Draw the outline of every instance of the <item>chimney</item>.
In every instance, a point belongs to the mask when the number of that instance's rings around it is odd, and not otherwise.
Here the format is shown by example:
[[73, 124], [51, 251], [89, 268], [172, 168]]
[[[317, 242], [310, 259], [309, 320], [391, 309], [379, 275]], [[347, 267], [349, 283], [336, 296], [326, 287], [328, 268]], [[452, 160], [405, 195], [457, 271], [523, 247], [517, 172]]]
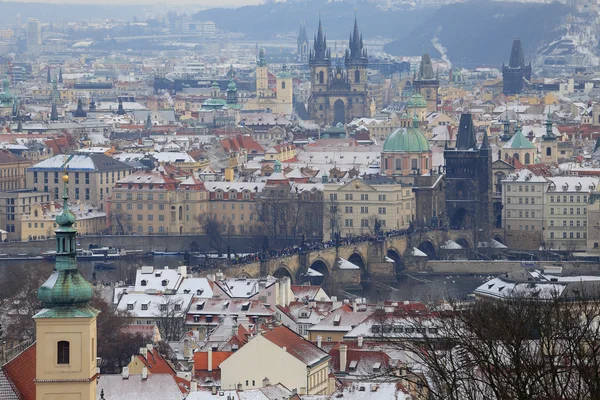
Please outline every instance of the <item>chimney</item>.
[[122, 378], [124, 379], [128, 379], [129, 377], [129, 371], [128, 367], [123, 367], [122, 370]]
[[141, 377], [142, 380], [147, 380], [148, 376], [148, 371], [147, 367], [144, 366], [142, 370]]
[[184, 278], [188, 277], [187, 276], [187, 266], [179, 266], [178, 269], [178, 273]]
[[362, 336], [359, 336], [357, 339], [358, 343], [358, 347], [362, 348], [363, 344], [363, 340], [364, 340]]
[[198, 390], [198, 388], [197, 381], [193, 380], [190, 383], [190, 392], [194, 392]]
[[322, 336], [318, 335], [320, 336], [317, 336], [317, 347], [322, 348]]
[[208, 366], [207, 368], [208, 372], [212, 372], [213, 366], [213, 360], [212, 347], [209, 347], [207, 354], [208, 361]]
[[270, 382], [269, 378], [265, 377], [262, 381], [262, 386], [265, 387], [270, 386]]
[[346, 372], [347, 362], [347, 346], [345, 345], [341, 345], [339, 350], [340, 356], [340, 372]]
[[148, 350], [148, 351], [153, 352], [154, 348], [152, 344], [147, 344], [146, 347]]
[[139, 353], [142, 356], [146, 359], [147, 359], [147, 355], [148, 349], [145, 347], [141, 347]]
[[211, 387], [211, 391], [212, 395], [216, 395], [217, 393], [217, 386], [213, 383]]
[[238, 383], [237, 388], [238, 391], [242, 391], [243, 389], [243, 387], [241, 383]]

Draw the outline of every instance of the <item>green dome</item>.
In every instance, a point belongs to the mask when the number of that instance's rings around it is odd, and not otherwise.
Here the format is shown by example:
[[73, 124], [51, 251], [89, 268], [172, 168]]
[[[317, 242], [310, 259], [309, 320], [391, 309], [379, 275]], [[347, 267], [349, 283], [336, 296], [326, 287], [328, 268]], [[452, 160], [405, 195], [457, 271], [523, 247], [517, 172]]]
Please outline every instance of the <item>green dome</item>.
[[422, 95], [418, 93], [413, 94], [407, 103], [407, 108], [422, 107], [426, 107], [426, 102]]
[[231, 79], [227, 87], [228, 92], [229, 91], [236, 91], [237, 89], [237, 87], [234, 81], [232, 80]]
[[396, 130], [390, 134], [383, 144], [383, 152], [402, 152], [421, 153], [430, 151], [429, 143], [423, 133], [417, 127], [410, 127], [406, 128], [404, 127]]
[[213, 88], [219, 88], [219, 84], [215, 81], [214, 80], [211, 86]]

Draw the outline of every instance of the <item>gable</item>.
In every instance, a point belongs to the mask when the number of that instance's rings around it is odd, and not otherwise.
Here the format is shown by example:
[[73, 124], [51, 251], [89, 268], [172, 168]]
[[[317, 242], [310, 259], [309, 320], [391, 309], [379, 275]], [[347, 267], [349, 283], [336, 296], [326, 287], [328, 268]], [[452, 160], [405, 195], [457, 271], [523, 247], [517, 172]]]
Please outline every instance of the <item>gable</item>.
[[221, 361], [220, 368], [222, 371], [237, 364], [245, 364], [240, 360], [259, 360], [268, 363], [270, 358], [284, 359], [285, 363], [300, 363], [303, 365], [299, 360], [288, 353], [280, 347], [265, 338], [260, 334], [238, 350], [225, 360]]
[[[364, 181], [364, 180], [356, 178], [358, 179], [354, 179], [348, 183], [339, 188], [339, 190], [346, 191], [351, 190], [349, 191], [358, 192], [376, 192], [376, 189]], [[356, 187], [357, 182], [358, 184], [358, 188]]]

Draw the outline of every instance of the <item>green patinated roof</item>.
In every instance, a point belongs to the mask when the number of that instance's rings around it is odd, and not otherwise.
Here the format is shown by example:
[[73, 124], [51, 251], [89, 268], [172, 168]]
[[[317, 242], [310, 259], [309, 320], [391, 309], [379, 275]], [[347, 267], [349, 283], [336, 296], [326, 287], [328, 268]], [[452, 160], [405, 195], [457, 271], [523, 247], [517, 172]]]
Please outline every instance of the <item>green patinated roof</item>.
[[383, 152], [413, 152], [417, 153], [428, 152], [430, 151], [429, 143], [423, 133], [416, 127], [404, 127], [396, 130], [390, 134], [383, 144]]
[[426, 102], [422, 95], [418, 93], [413, 94], [407, 103], [407, 107], [426, 107]]
[[57, 246], [56, 259], [54, 271], [38, 290], [38, 298], [43, 304], [43, 309], [34, 316], [34, 318], [60, 318], [91, 317], [97, 315], [98, 311], [87, 306], [93, 295], [93, 289], [90, 283], [83, 277], [78, 269], [76, 258], [76, 231], [73, 227], [75, 216], [69, 211], [67, 189], [68, 176], [64, 176], [63, 211], [56, 218], [56, 222], [60, 227], [55, 231]]
[[523, 134], [519, 129], [515, 134], [503, 147], [505, 149], [534, 149], [535, 147]]
[[233, 80], [230, 80], [229, 85], [228, 83], [227, 91], [237, 91], [237, 86]]
[[203, 106], [226, 105], [226, 100], [222, 99], [218, 99], [212, 98], [211, 99], [207, 99], [207, 100], [203, 102]]

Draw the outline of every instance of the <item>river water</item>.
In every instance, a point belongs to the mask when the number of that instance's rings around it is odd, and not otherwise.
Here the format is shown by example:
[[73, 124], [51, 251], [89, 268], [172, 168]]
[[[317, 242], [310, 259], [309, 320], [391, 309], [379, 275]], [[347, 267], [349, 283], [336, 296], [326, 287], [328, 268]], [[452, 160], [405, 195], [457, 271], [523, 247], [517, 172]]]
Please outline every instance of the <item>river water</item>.
[[[490, 276], [481, 275], [471, 276], [435, 275], [415, 275], [401, 275], [397, 282], [367, 282], [362, 284], [363, 291], [348, 291], [340, 290], [335, 294], [340, 298], [364, 297], [371, 302], [376, 302], [386, 300], [402, 301], [406, 300], [415, 301], [431, 301], [445, 299], [465, 299], [481, 284], [490, 279]], [[135, 279], [135, 270], [141, 266], [149, 265], [159, 268], [169, 267], [174, 268], [185, 264], [182, 256], [157, 256], [149, 258], [122, 258], [109, 261], [117, 267], [113, 270], [96, 270], [95, 278], [98, 283], [131, 282]], [[53, 263], [39, 260], [0, 261], [0, 275], [7, 274], [14, 268], [31, 268], [40, 269], [40, 273], [47, 273], [49, 267]], [[94, 279], [94, 265], [98, 261], [78, 260], [79, 267], [83, 275], [90, 281]]]

